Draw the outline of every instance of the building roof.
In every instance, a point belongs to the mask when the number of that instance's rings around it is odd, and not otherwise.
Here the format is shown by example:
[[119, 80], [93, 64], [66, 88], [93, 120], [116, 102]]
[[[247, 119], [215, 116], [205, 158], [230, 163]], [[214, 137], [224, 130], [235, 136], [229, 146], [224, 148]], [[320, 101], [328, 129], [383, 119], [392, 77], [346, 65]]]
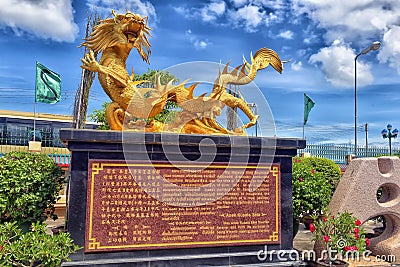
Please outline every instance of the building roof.
[[[36, 113], [36, 115], [35, 119], [37, 120], [50, 121], [67, 122], [72, 123], [73, 119], [73, 116], [67, 115], [56, 114], [40, 113]], [[27, 119], [33, 119], [34, 117], [34, 113], [32, 112], [15, 111], [9, 110], [0, 110], [0, 118], [6, 118]], [[98, 125], [98, 123], [90, 121], [86, 121], [86, 124], [91, 125]]]
[[[10, 110], [0, 110], [0, 117], [14, 118], [25, 119], [33, 119], [34, 117], [34, 113], [32, 112], [12, 111]], [[50, 120], [57, 121], [72, 122], [73, 116], [54, 114], [40, 113], [36, 113], [36, 119], [39, 120]]]

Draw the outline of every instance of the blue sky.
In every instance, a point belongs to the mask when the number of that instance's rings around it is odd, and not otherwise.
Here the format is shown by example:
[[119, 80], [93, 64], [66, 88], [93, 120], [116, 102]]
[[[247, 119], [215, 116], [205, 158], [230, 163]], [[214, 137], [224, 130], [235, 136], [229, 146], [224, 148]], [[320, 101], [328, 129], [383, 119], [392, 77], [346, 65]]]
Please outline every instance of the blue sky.
[[[81, 73], [80, 60], [83, 56], [83, 49], [77, 47], [83, 39], [87, 13], [97, 12], [105, 18], [111, 16], [111, 8], [125, 14], [125, 9], [149, 17], [149, 24], [152, 29], [150, 66], [143, 62], [133, 50], [127, 63], [128, 69], [134, 67], [137, 74], [148, 69], [164, 69], [181, 63], [197, 61], [224, 62], [231, 61], [233, 67], [242, 63], [242, 55], [249, 59], [250, 50], [254, 52], [263, 47], [267, 47], [276, 51], [282, 60], [292, 60], [285, 64], [283, 74], [279, 74], [272, 69], [261, 70], [254, 81], [267, 101], [275, 121], [277, 135], [281, 137], [302, 137], [303, 93], [307, 93], [316, 103], [310, 114], [305, 133], [309, 142], [324, 142], [345, 143], [354, 142], [354, 57], [374, 41], [381, 41], [381, 49], [359, 57], [357, 64], [359, 145], [365, 144], [364, 124], [369, 123], [369, 143], [386, 145], [388, 141], [381, 138], [380, 131], [389, 123], [400, 129], [399, 91], [400, 85], [400, 2], [391, 0], [323, 0], [219, 0], [207, 1], [71, 0], [2, 0], [0, 7], [0, 109], [33, 111], [35, 75], [35, 62], [38, 61], [62, 76], [62, 100], [54, 105], [38, 103], [37, 112], [64, 114], [72, 114], [74, 96], [78, 87]], [[96, 79], [90, 94], [89, 113], [108, 99]], [[240, 88], [243, 94], [258, 100], [251, 88]], [[269, 112], [261, 103], [258, 111], [261, 117]], [[262, 125], [266, 129], [270, 125]]]

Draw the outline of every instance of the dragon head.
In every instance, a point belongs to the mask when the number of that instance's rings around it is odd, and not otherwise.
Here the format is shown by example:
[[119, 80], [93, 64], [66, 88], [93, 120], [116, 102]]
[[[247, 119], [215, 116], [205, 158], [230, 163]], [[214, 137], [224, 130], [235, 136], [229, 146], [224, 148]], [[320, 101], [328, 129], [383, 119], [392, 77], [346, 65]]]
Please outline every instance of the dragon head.
[[118, 14], [113, 10], [112, 12], [113, 18], [102, 20], [97, 25], [93, 27], [93, 30], [89, 37], [84, 39], [85, 41], [79, 46], [84, 46], [96, 52], [104, 51], [107, 48], [115, 46], [123, 46], [128, 49], [136, 48], [143, 60], [149, 63], [149, 56], [151, 53], [149, 40], [147, 36], [151, 36], [150, 31], [152, 29], [147, 26], [147, 17], [142, 18], [139, 14], [135, 14], [127, 11], [126, 14]]

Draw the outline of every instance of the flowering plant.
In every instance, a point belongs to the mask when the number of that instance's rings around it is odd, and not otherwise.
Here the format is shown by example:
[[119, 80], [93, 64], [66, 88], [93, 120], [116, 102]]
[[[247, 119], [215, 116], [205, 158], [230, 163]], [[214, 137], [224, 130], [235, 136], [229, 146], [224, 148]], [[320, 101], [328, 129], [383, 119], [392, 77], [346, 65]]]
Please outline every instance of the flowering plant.
[[295, 220], [307, 214], [321, 214], [323, 209], [328, 205], [333, 194], [335, 185], [340, 178], [340, 169], [333, 161], [324, 158], [310, 157], [307, 158], [295, 157], [293, 159], [293, 169], [292, 180], [293, 188], [292, 192], [293, 202], [293, 211]]
[[322, 218], [314, 217], [314, 223], [310, 225], [310, 230], [313, 234], [313, 240], [324, 244], [326, 249], [325, 262], [330, 263], [332, 260], [332, 255], [349, 256], [353, 256], [356, 252], [360, 253], [364, 252], [370, 243], [369, 239], [365, 236], [366, 232], [361, 225], [361, 221], [357, 219], [348, 212], [339, 213], [334, 216], [325, 210]]

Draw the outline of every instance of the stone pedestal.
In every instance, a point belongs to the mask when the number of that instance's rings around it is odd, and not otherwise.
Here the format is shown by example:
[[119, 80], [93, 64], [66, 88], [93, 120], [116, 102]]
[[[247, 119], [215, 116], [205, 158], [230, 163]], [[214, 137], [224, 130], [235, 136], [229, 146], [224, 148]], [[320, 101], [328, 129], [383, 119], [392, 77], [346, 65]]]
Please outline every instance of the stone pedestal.
[[59, 136], [66, 144], [72, 155], [67, 205], [67, 227], [75, 243], [84, 248], [71, 256], [72, 260], [62, 266], [172, 266], [243, 266], [249, 264], [264, 266], [288, 266], [299, 264], [291, 251], [293, 247], [292, 190], [292, 157], [297, 154], [297, 149], [305, 148], [305, 141], [301, 139], [222, 136], [184, 135], [160, 133], [140, 133], [130, 132], [62, 129]]

